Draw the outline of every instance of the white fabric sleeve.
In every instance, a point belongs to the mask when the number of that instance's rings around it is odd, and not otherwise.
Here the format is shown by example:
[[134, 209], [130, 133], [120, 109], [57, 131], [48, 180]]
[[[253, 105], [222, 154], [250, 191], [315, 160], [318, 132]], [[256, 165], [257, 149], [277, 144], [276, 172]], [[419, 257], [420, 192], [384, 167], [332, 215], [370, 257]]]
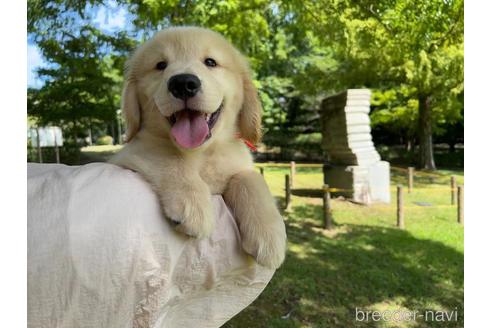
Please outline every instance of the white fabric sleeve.
[[229, 210], [220, 196], [211, 196], [216, 212], [216, 227], [210, 239], [197, 240], [177, 233], [163, 217], [155, 194], [137, 173], [104, 163], [95, 163], [82, 166], [71, 166], [52, 164], [28, 164], [27, 202], [28, 206], [28, 327], [219, 327], [251, 303], [269, 283], [274, 271], [261, 267], [241, 249], [238, 228]]

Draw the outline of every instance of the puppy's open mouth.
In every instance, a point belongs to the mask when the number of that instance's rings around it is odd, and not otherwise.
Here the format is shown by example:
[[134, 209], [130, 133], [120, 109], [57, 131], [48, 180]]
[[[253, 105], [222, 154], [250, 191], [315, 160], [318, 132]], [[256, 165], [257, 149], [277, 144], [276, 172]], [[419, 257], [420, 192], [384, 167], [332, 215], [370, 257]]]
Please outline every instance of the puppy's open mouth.
[[181, 147], [189, 149], [198, 147], [211, 137], [212, 133], [211, 131], [219, 118], [222, 108], [222, 103], [214, 113], [206, 113], [196, 110], [188, 109], [186, 108], [175, 113], [167, 118], [171, 125], [171, 133], [175, 140]]

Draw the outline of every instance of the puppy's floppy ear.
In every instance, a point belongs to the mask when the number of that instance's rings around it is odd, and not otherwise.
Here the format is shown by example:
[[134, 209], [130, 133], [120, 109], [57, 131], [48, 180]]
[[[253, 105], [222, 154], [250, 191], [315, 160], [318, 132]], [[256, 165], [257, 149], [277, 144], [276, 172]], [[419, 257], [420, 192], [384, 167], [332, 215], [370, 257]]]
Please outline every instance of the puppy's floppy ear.
[[129, 142], [136, 134], [140, 130], [141, 113], [141, 109], [138, 100], [136, 85], [136, 81], [128, 80], [125, 82], [122, 99], [122, 107], [127, 127], [126, 134], [126, 142]]
[[249, 69], [247, 69], [242, 73], [243, 87], [243, 102], [241, 110], [239, 114], [239, 129], [241, 137], [249, 141], [254, 144], [258, 143], [261, 139], [262, 134], [261, 127], [261, 117], [262, 107], [258, 97], [257, 91], [253, 83]]

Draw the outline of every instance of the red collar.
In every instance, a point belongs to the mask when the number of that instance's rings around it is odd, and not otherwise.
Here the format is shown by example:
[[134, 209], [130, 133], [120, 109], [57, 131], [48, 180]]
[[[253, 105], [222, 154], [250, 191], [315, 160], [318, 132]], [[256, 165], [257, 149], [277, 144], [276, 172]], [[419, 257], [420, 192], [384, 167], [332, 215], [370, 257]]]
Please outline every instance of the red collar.
[[257, 150], [257, 148], [248, 140], [241, 137], [239, 133], [237, 135], [236, 133], [236, 138], [242, 140], [244, 143], [251, 151], [256, 152]]

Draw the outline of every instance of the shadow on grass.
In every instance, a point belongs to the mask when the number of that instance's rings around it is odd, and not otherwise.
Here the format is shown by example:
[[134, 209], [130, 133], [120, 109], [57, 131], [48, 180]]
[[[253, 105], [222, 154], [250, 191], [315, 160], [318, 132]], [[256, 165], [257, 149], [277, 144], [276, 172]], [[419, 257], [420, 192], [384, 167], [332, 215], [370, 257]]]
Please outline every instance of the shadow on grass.
[[296, 189], [291, 189], [291, 192], [293, 196], [305, 197], [310, 198], [322, 198], [323, 196], [323, 190], [319, 188], [318, 189], [310, 188], [312, 189], [304, 188], [305, 189], [298, 188], [294, 188]]
[[95, 162], [106, 162], [116, 153], [113, 151], [106, 151], [100, 152], [90, 151], [86, 151], [81, 153], [79, 164], [82, 165]]
[[[436, 184], [448, 186], [450, 185], [450, 181], [451, 175], [443, 172], [435, 171], [428, 172], [426, 171], [418, 171], [414, 176], [414, 188], [427, 187], [432, 184]], [[392, 184], [400, 184], [406, 187], [408, 182], [408, 177], [407, 168], [399, 167], [392, 167], [391, 172], [391, 180]]]
[[[405, 147], [397, 146], [391, 146], [377, 145], [377, 149], [383, 160], [388, 161], [393, 164], [404, 166], [416, 166], [418, 162], [418, 152], [416, 148], [413, 152], [406, 151]], [[464, 148], [459, 148], [452, 152], [446, 147], [440, 147], [435, 145], [434, 150], [434, 159], [436, 164], [439, 169], [462, 169], [464, 166]]]
[[[281, 172], [286, 174], [290, 174], [290, 170], [289, 166], [274, 166], [278, 163], [271, 163], [274, 165], [269, 165], [268, 163], [258, 163], [257, 161], [257, 164], [261, 164], [264, 169], [265, 172], [273, 172], [277, 173]], [[296, 174], [311, 174], [322, 173], [322, 170], [323, 164], [320, 164], [317, 166], [310, 167], [296, 166]]]
[[[377, 304], [378, 310], [391, 309], [405, 309], [422, 313], [426, 310], [458, 310], [458, 321], [444, 322], [425, 322], [421, 319], [413, 324], [419, 327], [463, 327], [463, 254], [438, 242], [417, 239], [408, 232], [396, 229], [358, 225], [338, 225], [332, 232], [326, 233], [321, 230], [321, 206], [308, 205], [295, 207], [286, 222], [289, 240], [289, 251], [285, 262], [275, 275], [261, 296], [249, 307], [228, 323], [225, 327], [260, 327], [286, 327], [383, 327], [383, 322], [355, 322], [355, 308], [370, 309]], [[303, 222], [297, 218], [318, 218], [318, 221], [307, 220]]]

